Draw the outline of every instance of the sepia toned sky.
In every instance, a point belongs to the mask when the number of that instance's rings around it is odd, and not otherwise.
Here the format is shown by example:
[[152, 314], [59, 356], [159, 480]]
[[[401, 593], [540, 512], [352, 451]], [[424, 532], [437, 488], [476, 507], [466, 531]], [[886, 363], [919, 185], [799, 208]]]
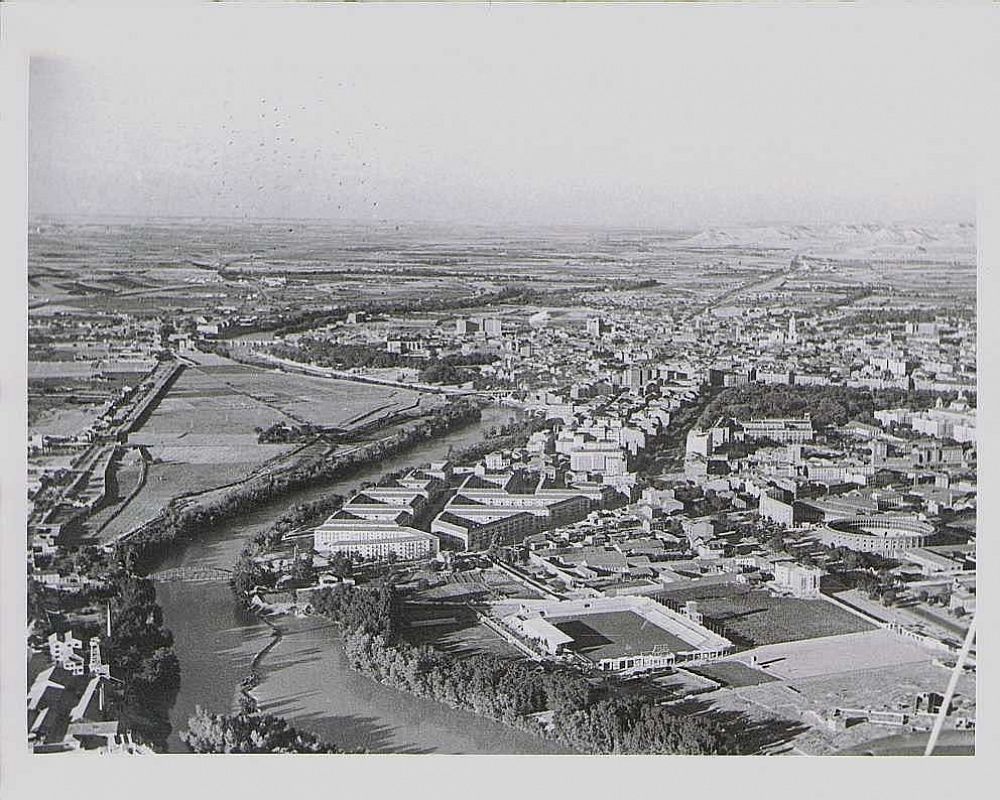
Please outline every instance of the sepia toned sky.
[[859, 13], [852, 8], [749, 9], [742, 15], [676, 7], [393, 7], [340, 6], [224, 15], [203, 8], [190, 15], [132, 18], [50, 38], [31, 58], [29, 112], [29, 205], [31, 214], [103, 214], [321, 218], [335, 220], [684, 226], [731, 221], [973, 219], [978, 137], [984, 94], [984, 49], [959, 15]]

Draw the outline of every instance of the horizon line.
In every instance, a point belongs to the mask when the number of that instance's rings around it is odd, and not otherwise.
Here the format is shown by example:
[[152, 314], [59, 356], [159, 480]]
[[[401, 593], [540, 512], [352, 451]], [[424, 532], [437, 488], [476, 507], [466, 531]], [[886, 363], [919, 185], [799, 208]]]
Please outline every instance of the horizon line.
[[633, 223], [496, 221], [393, 219], [334, 219], [323, 217], [297, 216], [258, 216], [211, 214], [140, 214], [105, 212], [35, 212], [28, 215], [29, 224], [46, 219], [57, 219], [155, 221], [184, 221], [201, 220], [237, 223], [317, 223], [348, 226], [413, 226], [507, 228], [565, 228], [582, 229], [688, 231], [695, 228], [734, 227], [751, 228], [773, 226], [826, 226], [868, 224], [889, 225], [977, 225], [976, 215], [970, 218], [912, 217], [889, 218], [883, 217], [866, 217], [831, 219], [788, 219], [731, 220], [719, 219], [674, 224], [639, 222]]

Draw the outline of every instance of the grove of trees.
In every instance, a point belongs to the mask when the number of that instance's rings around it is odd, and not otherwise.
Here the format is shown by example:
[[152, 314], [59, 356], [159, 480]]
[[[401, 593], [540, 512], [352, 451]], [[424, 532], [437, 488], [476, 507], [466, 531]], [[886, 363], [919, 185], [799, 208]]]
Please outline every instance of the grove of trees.
[[112, 636], [105, 646], [105, 660], [109, 663], [112, 676], [121, 682], [125, 702], [140, 701], [144, 704], [170, 705], [180, 685], [180, 665], [173, 648], [173, 635], [163, 625], [162, 610], [156, 601], [155, 589], [149, 579], [120, 572], [111, 578], [116, 592], [111, 604]]
[[204, 754], [233, 753], [242, 754], [299, 753], [334, 754], [342, 751], [334, 745], [324, 742], [312, 733], [301, 731], [289, 725], [285, 719], [245, 707], [235, 714], [211, 714], [198, 705], [195, 714], [188, 719], [188, 730], [180, 732], [180, 737], [192, 752]]
[[930, 391], [893, 389], [868, 390], [836, 386], [800, 386], [749, 384], [724, 389], [705, 407], [698, 419], [698, 425], [703, 427], [713, 424], [721, 417], [735, 418], [801, 416], [808, 413], [818, 426], [843, 425], [852, 420], [874, 421], [875, 409], [903, 406], [918, 409], [931, 408], [941, 395]]

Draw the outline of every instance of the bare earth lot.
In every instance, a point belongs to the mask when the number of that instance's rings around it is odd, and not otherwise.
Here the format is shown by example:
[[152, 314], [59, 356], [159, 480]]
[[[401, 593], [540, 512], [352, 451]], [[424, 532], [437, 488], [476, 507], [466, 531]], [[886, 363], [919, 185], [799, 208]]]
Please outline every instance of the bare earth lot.
[[927, 662], [931, 660], [929, 653], [914, 642], [884, 629], [876, 629], [865, 632], [763, 646], [741, 653], [741, 661], [756, 657], [758, 665], [770, 674], [781, 679], [811, 678], [856, 670], [871, 669], [901, 664]]
[[752, 686], [777, 680], [777, 678], [762, 670], [753, 668], [737, 661], [720, 661], [687, 668], [687, 670], [701, 676], [717, 681], [725, 686], [735, 687]]
[[[931, 690], [942, 694], [949, 678], [948, 670], [934, 664], [931, 652], [887, 630], [879, 630], [764, 646], [740, 654], [739, 659], [745, 662], [756, 655], [758, 666], [773, 678], [770, 682], [722, 689], [701, 696], [701, 701], [718, 710], [739, 710], [754, 716], [771, 714], [802, 722], [811, 728], [794, 742], [798, 751], [813, 754], [825, 754], [891, 735], [899, 730], [863, 721], [842, 730], [834, 730], [819, 722], [828, 718], [836, 708], [902, 711], [911, 709], [915, 696]], [[963, 674], [959, 680], [955, 701], [958, 708], [952, 716], [974, 716], [975, 698], [975, 674]]]

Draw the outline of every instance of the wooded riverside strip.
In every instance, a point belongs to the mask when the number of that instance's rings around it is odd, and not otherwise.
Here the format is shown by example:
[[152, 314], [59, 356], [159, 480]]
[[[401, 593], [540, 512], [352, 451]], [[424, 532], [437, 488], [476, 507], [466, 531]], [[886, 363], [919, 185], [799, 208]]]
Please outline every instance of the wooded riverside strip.
[[[569, 670], [547, 670], [534, 663], [481, 654], [458, 658], [429, 646], [415, 646], [400, 640], [398, 634], [400, 597], [392, 586], [375, 589], [339, 586], [316, 593], [312, 601], [315, 610], [341, 624], [345, 650], [352, 667], [384, 684], [493, 719], [585, 752], [607, 754], [737, 754], [755, 751], [751, 738], [743, 736], [751, 726], [724, 724], [709, 715], [679, 715], [608, 677], [597, 683]], [[532, 715], [552, 711], [551, 725], [547, 727]]]

